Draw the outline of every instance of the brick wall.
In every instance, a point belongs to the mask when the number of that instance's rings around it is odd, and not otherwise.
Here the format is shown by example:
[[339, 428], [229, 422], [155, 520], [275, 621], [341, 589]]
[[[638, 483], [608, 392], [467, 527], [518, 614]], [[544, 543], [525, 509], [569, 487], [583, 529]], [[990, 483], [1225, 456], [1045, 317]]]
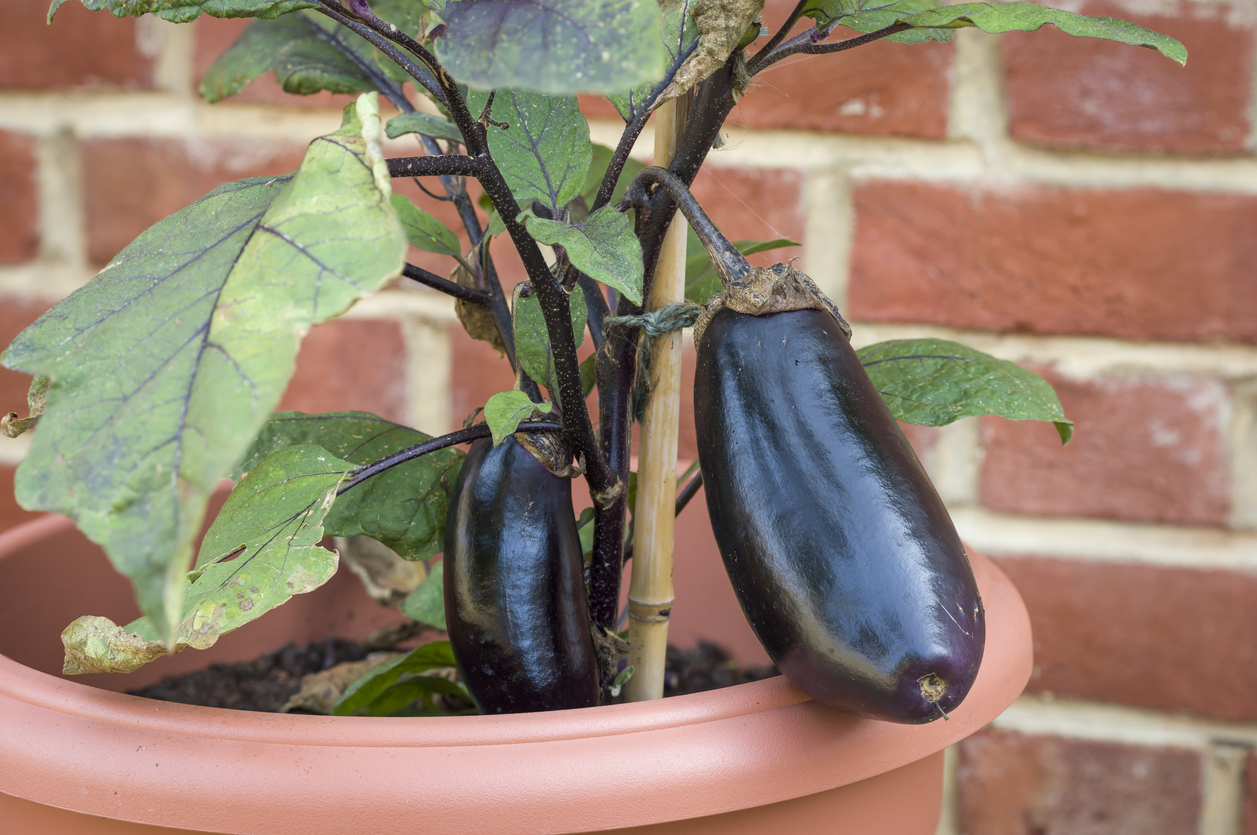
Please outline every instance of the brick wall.
[[[951, 751], [943, 832], [976, 835], [1127, 833], [1257, 834], [1257, 485], [1257, 161], [1253, 154], [1255, 2], [1133, 0], [1074, 4], [1083, 12], [1127, 17], [1181, 38], [1193, 56], [1185, 70], [1146, 50], [1070, 39], [1053, 30], [995, 38], [965, 30], [951, 44], [912, 48], [889, 44], [772, 68], [732, 114], [725, 142], [695, 190], [732, 237], [792, 236], [804, 241], [804, 267], [847, 313], [860, 345], [894, 336], [943, 335], [1033, 367], [1052, 379], [1077, 427], [1075, 444], [1062, 451], [1051, 427], [979, 419], [912, 433], [967, 542], [995, 557], [1023, 591], [1035, 628], [1036, 666], [1029, 690], [991, 728]], [[42, 24], [45, 0], [7, 0], [0, 32], [0, 343], [87, 278], [137, 231], [225, 179], [289, 170], [307, 140], [338, 125], [338, 97], [285, 98], [265, 78], [237, 100], [207, 108], [192, 94], [200, 74], [242, 24], [208, 20], [184, 27], [114, 18], [66, 4], [51, 30]], [[396, 287], [310, 335], [286, 405], [305, 409], [370, 408], [436, 433], [456, 425], [490, 393], [510, 384], [489, 351], [460, 335], [447, 300], [425, 291]], [[0, 527], [28, 517], [12, 500], [11, 475], [24, 447], [0, 442]], [[25, 382], [0, 370], [0, 408], [17, 408]], [[612, 145], [619, 130], [593, 106], [595, 140]], [[788, 3], [769, 0], [768, 19], [779, 20]], [[683, 426], [682, 455], [692, 452], [692, 426]], [[503, 274], [518, 277], [518, 267], [501, 254]], [[332, 384], [317, 388], [310, 382], [324, 370]]]

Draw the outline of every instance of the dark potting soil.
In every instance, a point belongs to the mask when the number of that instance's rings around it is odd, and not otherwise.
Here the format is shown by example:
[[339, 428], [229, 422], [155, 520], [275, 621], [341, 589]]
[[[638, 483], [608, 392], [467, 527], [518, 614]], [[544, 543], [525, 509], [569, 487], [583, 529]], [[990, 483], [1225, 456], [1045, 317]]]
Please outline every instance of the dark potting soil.
[[[134, 695], [166, 701], [203, 706], [267, 712], [275, 712], [299, 690], [303, 676], [320, 672], [340, 663], [363, 660], [368, 652], [361, 644], [335, 638], [301, 647], [291, 645], [253, 660], [229, 665], [218, 664], [179, 676], [170, 676], [151, 686], [129, 692]], [[702, 643], [695, 648], [683, 650], [668, 646], [665, 668], [665, 697], [705, 691], [775, 676], [778, 672], [773, 667], [739, 668], [716, 644]]]

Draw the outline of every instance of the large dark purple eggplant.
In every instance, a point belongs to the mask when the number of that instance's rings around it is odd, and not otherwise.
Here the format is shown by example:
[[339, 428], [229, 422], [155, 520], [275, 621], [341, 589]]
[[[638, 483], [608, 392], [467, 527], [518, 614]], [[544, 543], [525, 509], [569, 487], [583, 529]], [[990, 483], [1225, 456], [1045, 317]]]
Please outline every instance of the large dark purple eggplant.
[[512, 713], [584, 707], [599, 703], [599, 678], [586, 601], [581, 548], [573, 514], [570, 479], [555, 476], [512, 436], [494, 448], [487, 438], [474, 442], [462, 467], [450, 505], [445, 533], [444, 574], [446, 615], [449, 637], [469, 690], [483, 713]]
[[698, 351], [694, 406], [698, 447], [710, 518], [729, 575], [749, 622], [775, 664], [790, 680], [819, 702], [862, 716], [905, 723], [925, 723], [955, 708], [968, 693], [981, 661], [985, 636], [984, 610], [967, 557], [942, 501], [860, 363], [835, 315], [827, 309], [807, 309], [752, 315], [709, 304], [716, 311], [704, 325]]

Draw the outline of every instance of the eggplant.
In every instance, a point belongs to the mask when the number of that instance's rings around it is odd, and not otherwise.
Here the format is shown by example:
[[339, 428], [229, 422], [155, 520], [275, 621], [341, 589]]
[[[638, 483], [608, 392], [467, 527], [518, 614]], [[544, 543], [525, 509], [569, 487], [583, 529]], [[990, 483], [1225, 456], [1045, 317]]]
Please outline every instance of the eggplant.
[[[812, 308], [750, 315], [716, 300], [700, 325], [694, 400], [699, 459], [715, 538], [743, 611], [774, 664], [797, 686], [818, 702], [861, 716], [916, 725], [944, 716], [963, 701], [979, 669], [985, 638], [984, 610], [967, 556], [940, 497], [849, 344], [848, 332], [827, 301]], [[785, 265], [758, 273], [802, 277]]]
[[448, 634], [465, 683], [482, 713], [510, 713], [596, 706], [599, 700], [599, 678], [584, 585], [582, 551], [573, 513], [570, 479], [555, 476], [511, 435], [495, 448], [487, 438], [474, 442], [465, 460], [450, 503], [445, 533], [444, 588]]

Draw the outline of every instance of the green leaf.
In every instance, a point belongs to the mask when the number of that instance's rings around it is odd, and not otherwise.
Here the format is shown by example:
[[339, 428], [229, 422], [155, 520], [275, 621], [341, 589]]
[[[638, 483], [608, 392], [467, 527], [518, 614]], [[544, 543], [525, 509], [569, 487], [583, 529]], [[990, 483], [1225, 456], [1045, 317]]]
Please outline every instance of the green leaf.
[[582, 386], [583, 397], [588, 397], [592, 391], [596, 384], [596, 353], [588, 357], [580, 363], [579, 368]]
[[[203, 14], [221, 18], [250, 17], [272, 19], [295, 10], [317, 8], [318, 4], [309, 0], [81, 0], [84, 7], [90, 11], [107, 10], [119, 18], [129, 16], [136, 17], [150, 13], [165, 20], [176, 23], [184, 23], [195, 19]], [[46, 19], [51, 23], [58, 9], [67, 0], [53, 0]]]
[[[359, 484], [340, 495], [324, 523], [328, 535], [341, 536], [367, 535], [385, 544], [407, 560], [423, 560], [442, 551], [445, 520], [451, 491], [465, 455], [452, 447], [404, 462]], [[314, 443], [359, 467], [431, 439], [428, 435], [365, 412], [352, 411], [309, 415], [298, 412], [276, 412], [260, 431], [250, 450], [230, 477], [239, 478], [274, 450], [293, 445]]]
[[403, 195], [392, 193], [391, 198], [392, 205], [402, 223], [408, 242], [413, 246], [425, 251], [455, 257], [461, 255], [461, 245], [455, 233], [449, 229], [434, 216], [419, 208]]
[[[322, 521], [334, 501], [336, 490], [354, 467], [313, 444], [282, 449], [267, 457], [233, 491], [203, 541], [196, 567], [185, 579], [186, 592], [169, 652], [209, 648], [221, 637], [287, 601], [294, 595], [309, 592], [324, 584], [337, 571], [337, 554], [317, 546], [324, 533]], [[130, 672], [168, 651], [152, 621], [144, 617], [122, 628], [105, 618], [91, 616], [77, 619], [62, 635], [66, 651], [65, 673], [73, 674], [96, 672]]]
[[912, 424], [941, 427], [963, 417], [978, 415], [996, 415], [1015, 420], [1041, 420], [1054, 422], [1063, 444], [1072, 437], [1073, 423], [1065, 418], [1060, 402], [1050, 384], [1037, 375], [1012, 363], [957, 343], [938, 339], [905, 339], [882, 342], [861, 349], [857, 353], [866, 371], [896, 419]]
[[434, 627], [443, 631], [447, 629], [444, 602], [443, 565], [438, 563], [430, 571], [428, 575], [402, 602], [400, 609], [403, 614], [414, 620]]
[[[418, 674], [432, 670], [458, 666], [449, 641], [435, 641], [416, 648], [405, 654], [379, 664], [350, 684], [341, 697], [331, 708], [332, 716], [351, 716], [367, 710], [404, 676]], [[399, 709], [415, 699], [410, 697]], [[383, 715], [373, 711], [373, 715]]]
[[1126, 21], [1107, 17], [1093, 17], [1025, 2], [1009, 2], [996, 4], [977, 3], [933, 9], [913, 16], [906, 21], [916, 27], [976, 27], [985, 32], [997, 34], [1012, 31], [1033, 31], [1050, 23], [1071, 36], [1094, 38], [1153, 49], [1184, 66], [1188, 57], [1185, 47], [1175, 39]]
[[[888, 39], [904, 42], [917, 42], [924, 38], [947, 40], [951, 37], [949, 30], [975, 26], [988, 33], [999, 34], [1012, 31], [1034, 31], [1049, 23], [1073, 36], [1101, 39], [1154, 49], [1183, 66], [1188, 57], [1185, 47], [1175, 39], [1129, 22], [1113, 18], [1087, 16], [1026, 2], [976, 3], [938, 7], [928, 0], [902, 0], [890, 7], [865, 9], [856, 15], [841, 16], [837, 22], [862, 32], [871, 32], [897, 22], [907, 23], [917, 30], [929, 30], [928, 35], [918, 31], [901, 33]], [[813, 6], [838, 5], [813, 0]], [[916, 35], [915, 39], [902, 37]]]
[[595, 280], [613, 288], [635, 303], [641, 304], [643, 287], [643, 260], [642, 251], [628, 216], [607, 205], [577, 223], [571, 224], [562, 221], [541, 219], [527, 209], [519, 216], [536, 241], [544, 244], [564, 246], [573, 265]]
[[[540, 303], [535, 296], [520, 294], [515, 300], [513, 319], [517, 356], [525, 372], [535, 380], [554, 390], [554, 368], [549, 337]], [[569, 300], [571, 308], [571, 318], [574, 340], [577, 347], [582, 343], [587, 320], [587, 310], [583, 292], [579, 286], [574, 288]]]
[[594, 542], [594, 524], [595, 511], [591, 508], [585, 508], [581, 513], [577, 521], [577, 527], [582, 549], [582, 553], [587, 556], [592, 554]]
[[[695, 303], [702, 304], [724, 289], [721, 283], [710, 258], [695, 232], [691, 229], [687, 229], [687, 252], [685, 294], [686, 299]], [[740, 240], [733, 242], [733, 246], [744, 256], [794, 246], [801, 246], [800, 242], [784, 238], [765, 241]]]
[[463, 143], [463, 138], [456, 125], [441, 117], [417, 111], [398, 115], [386, 124], [386, 134], [391, 140], [406, 134], [415, 133], [438, 139], [443, 139]]
[[52, 377], [48, 408], [15, 481], [19, 500], [25, 507], [52, 510], [73, 517], [83, 532], [103, 547], [117, 569], [133, 581], [141, 610], [173, 640], [192, 552], [210, 494], [244, 453], [288, 384], [302, 336], [313, 325], [341, 314], [360, 297], [379, 289], [402, 269], [405, 237], [389, 201], [389, 178], [378, 145], [379, 121], [374, 94], [346, 107], [343, 129], [314, 141], [294, 177], [248, 180], [223, 186], [143, 233], [91, 282], [65, 299], [15, 339], [2, 359], [10, 368]]
[[496, 393], [489, 398], [484, 409], [484, 417], [491, 430], [494, 447], [499, 444], [515, 431], [519, 423], [530, 419], [535, 411], [549, 413], [553, 408], [551, 402], [533, 403], [527, 395], [520, 391], [513, 390]]
[[655, 0], [532, 0], [524, 4], [515, 0], [458, 0], [447, 4], [442, 15], [448, 28], [435, 45], [445, 68], [460, 81], [481, 89], [512, 88], [554, 95], [619, 92], [662, 77], [666, 60], [658, 39], [659, 13]]
[[[579, 205], [579, 211], [572, 211], [573, 220], [580, 220], [589, 215], [589, 209], [594, 203], [603, 178], [614, 154], [613, 149], [594, 143], [592, 147], [592, 162], [578, 200], [572, 204], [573, 210]], [[647, 165], [631, 158], [627, 158], [608, 205], [614, 206], [619, 204], [623, 199], [630, 183]]]
[[626, 121], [631, 121], [643, 106], [650, 93], [660, 79], [678, 69], [697, 46], [699, 33], [692, 15], [696, 5], [695, 0], [665, 0], [661, 5], [662, 16], [659, 34], [659, 43], [664, 55], [665, 70], [652, 77], [644, 80], [630, 89], [615, 92], [607, 97]]
[[[506, 131], [493, 125], [488, 128], [488, 142], [494, 159], [519, 203], [524, 206], [535, 199], [557, 216], [561, 216], [563, 207], [581, 192], [593, 156], [588, 125], [574, 96], [553, 97], [522, 91], [498, 90], [493, 101], [492, 118], [510, 125]], [[479, 114], [488, 96], [480, 92], [469, 95], [468, 104], [473, 114]]]
[[374, 90], [376, 86], [357, 65], [320, 35], [324, 30], [303, 12], [271, 20], [257, 20], [250, 24], [232, 46], [219, 57], [204, 76], [197, 93], [208, 102], [213, 103], [238, 93], [251, 81], [268, 72], [274, 71], [277, 80], [286, 92], [302, 95], [328, 90], [337, 93], [356, 93]]

